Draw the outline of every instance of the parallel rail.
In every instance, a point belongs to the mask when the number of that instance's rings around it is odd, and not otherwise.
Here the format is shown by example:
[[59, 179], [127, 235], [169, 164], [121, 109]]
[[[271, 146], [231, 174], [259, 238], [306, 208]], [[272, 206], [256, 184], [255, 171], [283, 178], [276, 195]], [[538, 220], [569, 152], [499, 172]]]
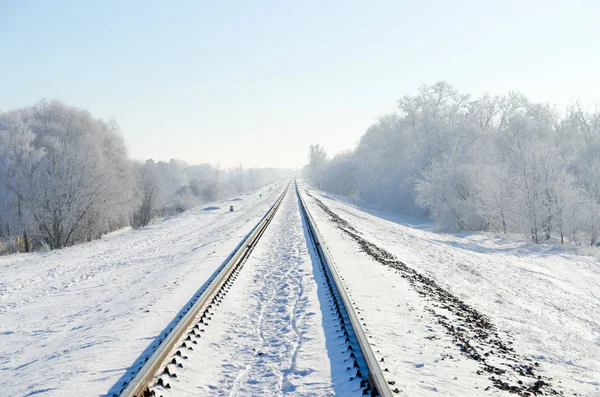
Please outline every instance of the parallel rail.
[[119, 394], [120, 397], [142, 397], [148, 394], [149, 387], [154, 377], [177, 343], [203, 308], [208, 305], [222, 285], [236, 268], [247, 258], [270, 223], [289, 189], [290, 181], [281, 195], [253, 230], [238, 247], [234, 254], [214, 278], [192, 306], [158, 346], [138, 372]]
[[[165, 361], [175, 348], [176, 344], [190, 327], [202, 309], [209, 305], [221, 287], [250, 254], [270, 223], [289, 189], [291, 181], [270, 209], [249, 234], [240, 244], [229, 260], [221, 269], [190, 308], [171, 330], [150, 356], [134, 377], [119, 393], [119, 397], [142, 397], [150, 395], [151, 383]], [[368, 380], [374, 395], [385, 397], [392, 397], [391, 392], [368, 341], [358, 317], [353, 307], [338, 273], [334, 266], [328, 251], [324, 249], [322, 237], [296, 183], [295, 189], [301, 205], [301, 211], [314, 241], [318, 256], [327, 269], [334, 283], [342, 303], [368, 369]]]
[[392, 393], [369, 343], [361, 324], [348, 296], [340, 277], [335, 268], [328, 252], [323, 245], [323, 239], [310, 212], [307, 207], [296, 182], [295, 186], [297, 195], [301, 204], [301, 210], [307, 222], [310, 234], [314, 240], [318, 255], [325, 264], [334, 281], [335, 285], [340, 296], [361, 350], [363, 356], [369, 371], [369, 382], [371, 386], [378, 394], [373, 394], [383, 397], [393, 397]]

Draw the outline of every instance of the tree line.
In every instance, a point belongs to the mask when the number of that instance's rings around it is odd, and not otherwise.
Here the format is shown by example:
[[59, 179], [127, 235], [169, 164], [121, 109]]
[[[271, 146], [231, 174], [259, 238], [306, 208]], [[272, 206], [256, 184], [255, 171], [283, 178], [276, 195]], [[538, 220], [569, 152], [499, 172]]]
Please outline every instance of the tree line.
[[589, 109], [575, 101], [562, 111], [547, 103], [532, 103], [520, 92], [510, 92], [504, 95], [485, 95], [475, 98], [459, 92], [445, 81], [422, 87], [416, 95], [401, 97], [393, 113], [381, 116], [362, 136], [356, 148], [329, 159], [321, 145], [311, 145], [309, 153], [309, 162], [303, 171], [313, 184], [327, 191], [360, 198], [384, 208], [416, 215], [427, 215], [435, 221], [439, 229], [450, 232], [471, 231], [488, 231], [506, 233], [523, 233], [535, 243], [555, 238], [562, 243], [597, 244], [600, 236], [600, 105]]
[[163, 199], [161, 207], [166, 214], [181, 212], [207, 201], [214, 201], [224, 197], [228, 197], [244, 191], [256, 188], [292, 175], [293, 170], [274, 168], [252, 168], [246, 169], [241, 165], [227, 169], [223, 169], [218, 165], [214, 166], [207, 163], [196, 165], [190, 165], [181, 160], [171, 158], [168, 162], [149, 160], [145, 161], [144, 168], [156, 178], [163, 189], [162, 195]]
[[281, 178], [287, 170], [259, 169], [244, 170], [241, 166], [231, 170], [223, 171], [209, 165], [191, 166], [177, 159], [169, 162], [139, 161], [132, 159], [115, 120], [104, 121], [93, 117], [90, 112], [55, 101], [40, 101], [33, 106], [0, 113], [0, 237], [27, 234], [39, 246], [55, 249], [98, 238], [103, 234], [130, 225], [137, 228], [147, 225], [154, 216], [179, 212], [205, 201], [259, 186]]

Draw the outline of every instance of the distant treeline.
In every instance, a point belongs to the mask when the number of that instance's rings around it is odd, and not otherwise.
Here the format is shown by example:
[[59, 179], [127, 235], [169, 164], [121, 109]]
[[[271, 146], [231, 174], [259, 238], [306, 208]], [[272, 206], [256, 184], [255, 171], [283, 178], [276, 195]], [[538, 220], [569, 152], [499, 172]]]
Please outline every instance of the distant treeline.
[[167, 213], [173, 213], [180, 212], [204, 202], [212, 201], [265, 185], [284, 178], [291, 177], [293, 170], [274, 168], [256, 168], [244, 169], [241, 165], [226, 170], [206, 163], [198, 165], [189, 165], [183, 161], [175, 159], [166, 162], [149, 159], [144, 163], [145, 167], [153, 172], [158, 178], [167, 198], [162, 207]]
[[532, 103], [521, 93], [513, 92], [500, 96], [485, 95], [476, 99], [462, 94], [444, 81], [431, 86], [422, 86], [417, 95], [400, 98], [395, 112], [383, 116], [367, 130], [354, 150], [341, 153], [329, 160], [321, 145], [311, 145], [308, 164], [304, 171], [313, 184], [327, 191], [360, 198], [385, 208], [414, 214], [425, 213], [433, 219], [442, 231], [488, 231], [508, 233], [524, 233], [536, 243], [553, 238], [578, 244], [597, 244], [600, 234], [600, 105], [589, 110], [576, 101], [562, 111], [547, 103]]
[[97, 238], [103, 234], [130, 225], [136, 228], [146, 226], [155, 215], [179, 212], [202, 202], [256, 187], [280, 179], [291, 171], [272, 169], [254, 169], [244, 170], [241, 166], [230, 170], [221, 170], [206, 164], [196, 166], [177, 160], [156, 163], [151, 160], [143, 162], [133, 160], [129, 155], [118, 125], [114, 120], [104, 121], [93, 117], [88, 111], [69, 106], [57, 101], [41, 101], [33, 106], [7, 112], [0, 112], [0, 237], [27, 234], [38, 247], [58, 248]]

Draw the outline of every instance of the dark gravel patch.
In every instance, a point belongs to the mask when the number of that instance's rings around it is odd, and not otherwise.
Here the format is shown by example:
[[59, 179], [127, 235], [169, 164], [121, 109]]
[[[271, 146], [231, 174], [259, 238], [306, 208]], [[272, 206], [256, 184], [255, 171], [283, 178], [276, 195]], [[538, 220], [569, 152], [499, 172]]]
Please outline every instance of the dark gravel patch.
[[[551, 383], [552, 379], [538, 374], [540, 364], [525, 356], [518, 354], [512, 347], [512, 336], [507, 332], [500, 332], [487, 316], [467, 304], [440, 285], [432, 278], [418, 272], [405, 264], [392, 254], [361, 237], [356, 229], [336, 214], [319, 199], [312, 196], [317, 204], [344, 233], [357, 243], [363, 252], [376, 261], [397, 271], [402, 278], [406, 279], [419, 295], [430, 302], [428, 310], [451, 338], [464, 356], [479, 363], [478, 375], [487, 376], [492, 385], [484, 390], [494, 388], [525, 397], [541, 395], [560, 396], [565, 395]], [[444, 354], [441, 359], [452, 359], [452, 355]]]

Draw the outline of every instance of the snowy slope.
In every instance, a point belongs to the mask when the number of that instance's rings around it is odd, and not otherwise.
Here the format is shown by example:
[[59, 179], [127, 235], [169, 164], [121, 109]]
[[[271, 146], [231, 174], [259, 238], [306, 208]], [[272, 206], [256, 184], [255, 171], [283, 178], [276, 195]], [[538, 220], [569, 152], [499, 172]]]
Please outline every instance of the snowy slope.
[[300, 396], [361, 396], [360, 379], [348, 380], [356, 371], [347, 369], [352, 360], [344, 340], [337, 331], [339, 322], [328, 297], [324, 279], [312, 246], [307, 242], [296, 194], [292, 186], [273, 220], [240, 272], [238, 278], [220, 304], [211, 309], [210, 321], [205, 321], [198, 330], [193, 345], [190, 341], [184, 351], [183, 369], [170, 364], [171, 371], [177, 373], [177, 378], [167, 378], [171, 389], [156, 388], [159, 395], [169, 396], [277, 396], [281, 395]]
[[[112, 395], [130, 368], [176, 316], [179, 311], [272, 205], [286, 184], [280, 182], [243, 195], [202, 208], [196, 208], [138, 231], [119, 233], [104, 239], [56, 251], [0, 257], [0, 395], [13, 396], [43, 395], [47, 396]], [[235, 211], [230, 213], [228, 205], [235, 205]]]
[[[358, 206], [309, 188], [311, 196], [306, 198], [336, 264], [365, 320], [374, 350], [384, 359], [387, 377], [403, 396], [469, 396], [510, 394], [493, 386], [493, 379], [518, 386], [518, 379], [532, 386], [539, 375], [553, 386], [541, 389], [547, 396], [550, 389], [565, 395], [600, 396], [600, 261], [596, 258], [577, 255], [549, 247], [495, 241], [482, 235], [458, 236], [437, 233], [409, 226], [393, 213], [381, 212]], [[317, 203], [315, 199], [319, 200], [356, 231], [356, 235], [391, 254], [415, 271], [416, 278], [430, 279], [473, 310], [489, 319], [500, 341], [512, 351], [505, 355], [498, 353], [495, 345], [470, 339], [477, 354], [492, 353], [483, 358], [493, 367], [507, 371], [501, 376], [483, 370], [482, 361], [471, 358], [458, 347], [460, 332], [471, 338], [470, 330], [452, 333], [442, 324], [454, 321], [452, 313], [443, 308], [446, 303], [423, 294], [422, 285], [413, 283], [406, 274], [372, 259], [348, 233], [343, 232]], [[518, 375], [519, 371], [527, 372], [527, 367], [536, 373], [536, 378]]]

